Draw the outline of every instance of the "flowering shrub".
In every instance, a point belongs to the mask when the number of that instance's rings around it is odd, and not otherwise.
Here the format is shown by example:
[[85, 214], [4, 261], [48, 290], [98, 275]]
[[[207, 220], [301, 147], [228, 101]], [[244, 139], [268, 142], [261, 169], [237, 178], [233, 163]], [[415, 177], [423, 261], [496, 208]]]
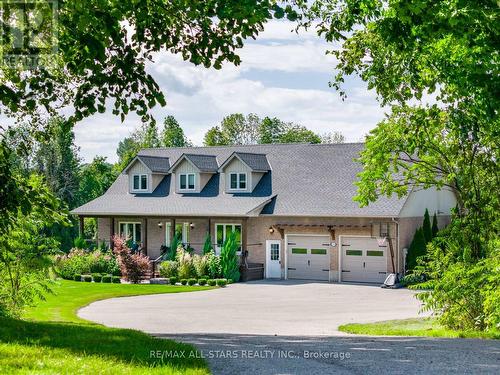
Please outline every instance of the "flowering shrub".
[[122, 275], [125, 279], [133, 283], [138, 283], [143, 276], [147, 273], [150, 268], [150, 262], [148, 257], [138, 253], [132, 254], [131, 249], [127, 245], [125, 239], [119, 236], [114, 236], [113, 240], [114, 244], [114, 248], [113, 251], [117, 258]]
[[192, 258], [193, 266], [195, 270], [197, 277], [201, 278], [208, 275], [208, 257], [205, 255], [201, 256], [197, 254], [195, 254]]
[[91, 252], [80, 249], [72, 249], [69, 254], [61, 255], [56, 256], [55, 263], [56, 271], [62, 278], [70, 280], [74, 279], [74, 276], [80, 274], [89, 274], [93, 273], [110, 274], [118, 276], [120, 275], [120, 270], [118, 266], [117, 260], [112, 254], [104, 253], [99, 250], [91, 251]]
[[160, 265], [159, 270], [160, 276], [163, 277], [167, 278], [176, 277], [178, 272], [178, 263], [175, 261], [163, 261]]
[[187, 279], [192, 278], [196, 276], [196, 271], [193, 264], [193, 258], [190, 253], [185, 250], [181, 246], [177, 250], [176, 258], [178, 265], [178, 277], [181, 279]]
[[208, 276], [213, 279], [215, 279], [221, 276], [222, 274], [222, 270], [220, 261], [220, 257], [218, 257], [211, 249], [205, 256], [207, 260], [207, 262]]

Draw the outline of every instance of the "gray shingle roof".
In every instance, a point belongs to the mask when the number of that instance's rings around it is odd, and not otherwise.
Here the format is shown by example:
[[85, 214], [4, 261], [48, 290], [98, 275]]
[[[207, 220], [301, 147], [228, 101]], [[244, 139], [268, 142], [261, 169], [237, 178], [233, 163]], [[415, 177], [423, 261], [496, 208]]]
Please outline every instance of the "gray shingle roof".
[[153, 173], [168, 173], [169, 167], [170, 169], [169, 158], [167, 157], [149, 156], [143, 155], [139, 155], [137, 158], [143, 162]]
[[183, 155], [194, 164], [200, 171], [205, 172], [210, 172], [214, 173], [218, 171], [218, 166], [217, 159], [215, 155], [205, 155], [187, 154]]
[[250, 153], [244, 152], [234, 152], [234, 155], [238, 156], [238, 157], [254, 171], [259, 172], [266, 172], [271, 170], [269, 163], [265, 154]]
[[219, 174], [215, 174], [200, 194], [176, 194], [168, 174], [153, 194], [136, 195], [128, 193], [127, 175], [121, 175], [104, 195], [74, 210], [75, 214], [99, 215], [116, 214], [142, 215], [242, 216], [266, 203], [261, 214], [279, 216], [372, 217], [394, 217], [398, 215], [406, 199], [382, 197], [367, 207], [361, 208], [352, 200], [356, 193], [355, 183], [362, 166], [355, 161], [363, 147], [359, 142], [349, 144], [291, 144], [181, 148], [162, 148], [141, 150], [139, 156], [167, 158], [172, 161], [176, 161], [185, 153], [202, 156], [207, 155], [215, 156], [219, 166], [235, 152], [246, 154], [263, 154], [273, 169], [266, 173], [252, 193], [228, 194], [223, 192], [223, 184], [219, 182]]

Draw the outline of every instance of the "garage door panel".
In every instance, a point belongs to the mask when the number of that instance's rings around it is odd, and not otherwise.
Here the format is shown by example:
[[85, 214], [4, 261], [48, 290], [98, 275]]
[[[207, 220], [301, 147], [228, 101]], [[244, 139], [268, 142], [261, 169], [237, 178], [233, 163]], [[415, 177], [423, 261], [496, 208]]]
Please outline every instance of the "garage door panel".
[[343, 281], [365, 282], [383, 282], [387, 274], [387, 245], [379, 246], [377, 240], [372, 238], [344, 238], [342, 241], [342, 274], [341, 276]]
[[289, 235], [288, 240], [288, 278], [293, 279], [329, 280], [330, 257], [329, 244], [329, 236], [311, 236]]

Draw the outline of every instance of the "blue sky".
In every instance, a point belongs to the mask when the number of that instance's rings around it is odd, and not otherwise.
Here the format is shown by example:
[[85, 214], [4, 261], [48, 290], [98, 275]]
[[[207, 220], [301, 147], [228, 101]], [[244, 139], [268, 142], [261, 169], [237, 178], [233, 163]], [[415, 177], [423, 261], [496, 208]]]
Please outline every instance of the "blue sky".
[[[291, 31], [293, 24], [277, 21], [265, 25], [265, 30], [256, 41], [249, 41], [239, 53], [243, 63], [237, 67], [227, 63], [220, 71], [195, 66], [170, 53], [160, 53], [155, 56], [155, 62], [147, 68], [159, 84], [166, 96], [167, 106], [152, 110], [160, 125], [165, 115], [174, 115], [195, 145], [201, 145], [206, 130], [219, 123], [224, 116], [237, 112], [247, 114], [252, 112], [262, 116], [276, 116], [283, 120], [296, 122], [320, 133], [337, 130], [343, 133], [349, 141], [358, 141], [383, 118], [383, 110], [376, 101], [375, 93], [366, 89], [366, 85], [354, 76], [346, 80], [348, 98], [343, 102], [336, 91], [327, 85], [334, 73], [335, 58], [324, 53], [336, 46], [328, 44], [311, 32], [302, 32], [298, 35]], [[115, 151], [119, 141], [131, 133], [140, 123], [136, 116], [130, 115], [123, 123], [109, 112], [82, 121], [75, 128], [76, 141], [83, 159], [88, 162], [96, 155], [106, 156], [111, 163], [117, 160]]]

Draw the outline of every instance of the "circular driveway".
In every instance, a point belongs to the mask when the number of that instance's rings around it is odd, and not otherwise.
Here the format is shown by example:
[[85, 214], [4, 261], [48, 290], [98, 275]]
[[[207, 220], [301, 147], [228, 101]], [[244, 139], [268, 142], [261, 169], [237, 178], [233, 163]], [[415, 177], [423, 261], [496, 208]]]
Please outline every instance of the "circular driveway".
[[273, 281], [253, 282], [233, 284], [225, 288], [196, 292], [116, 298], [95, 302], [81, 309], [77, 314], [82, 318], [112, 327], [136, 329], [153, 334], [242, 334], [304, 336], [339, 335], [337, 329], [339, 325], [354, 322], [359, 323], [418, 317], [420, 304], [414, 297], [415, 293], [406, 289], [383, 289], [377, 286], [304, 282]]

